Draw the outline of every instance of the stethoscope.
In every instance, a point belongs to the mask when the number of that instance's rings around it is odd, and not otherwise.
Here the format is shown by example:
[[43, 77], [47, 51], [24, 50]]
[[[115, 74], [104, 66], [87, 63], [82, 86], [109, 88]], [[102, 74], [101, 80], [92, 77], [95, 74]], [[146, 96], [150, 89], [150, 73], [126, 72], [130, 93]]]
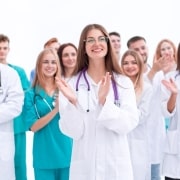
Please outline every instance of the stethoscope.
[[3, 94], [3, 90], [1, 82], [1, 70], [0, 72], [0, 94]]
[[[36, 99], [37, 97], [41, 98], [41, 101], [42, 99], [45, 104], [46, 104], [50, 111], [52, 111], [53, 110], [51, 106], [44, 97], [43, 97], [39, 94], [36, 93], [36, 91], [33, 99], [33, 101], [36, 113], [38, 117], [39, 120], [41, 117], [38, 111], [38, 109], [36, 103]], [[56, 99], [58, 95], [59, 94], [54, 94], [53, 99], [52, 106], [55, 107]]]
[[[86, 111], [88, 112], [90, 111], [89, 106], [89, 99], [90, 89], [90, 85], [86, 76], [86, 72], [87, 68], [84, 68], [79, 74], [78, 79], [77, 77], [76, 88], [76, 92], [80, 91], [79, 90], [79, 83], [80, 79], [82, 76], [83, 75], [85, 81], [87, 86], [87, 90], [88, 98], [87, 97], [88, 103], [88, 107]], [[116, 83], [113, 79], [112, 81], [112, 85], [114, 94], [114, 104], [118, 106], [119, 108], [120, 106], [119, 97]]]

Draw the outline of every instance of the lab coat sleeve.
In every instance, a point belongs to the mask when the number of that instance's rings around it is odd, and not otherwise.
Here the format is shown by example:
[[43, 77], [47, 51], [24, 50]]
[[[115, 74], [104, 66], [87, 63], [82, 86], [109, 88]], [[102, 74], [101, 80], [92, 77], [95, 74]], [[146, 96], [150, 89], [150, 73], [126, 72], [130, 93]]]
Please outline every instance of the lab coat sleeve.
[[133, 85], [130, 79], [129, 78], [125, 78], [124, 82], [123, 80], [123, 85], [129, 88], [120, 88], [122, 89], [117, 92], [119, 92], [120, 100], [120, 107], [117, 107], [112, 100], [107, 98], [105, 103], [103, 106], [101, 111], [98, 116], [97, 120], [100, 124], [101, 122], [103, 126], [110, 130], [120, 134], [126, 134], [136, 127], [139, 121], [138, 112], [136, 103], [136, 99]]
[[150, 113], [150, 105], [153, 91], [152, 87], [149, 83], [147, 84], [144, 83], [144, 89], [138, 103], [137, 103], [139, 115], [139, 124], [143, 124], [147, 119], [148, 121], [148, 117]]
[[[4, 89], [5, 97], [4, 101], [1, 103], [0, 104], [0, 123], [4, 123], [8, 121], [10, 121], [16, 117], [21, 113], [24, 100], [24, 94], [21, 85], [20, 79], [16, 71], [12, 69], [10, 71], [4, 72], [9, 74], [6, 77], [6, 83], [5, 81], [6, 86], [4, 87], [7, 89]], [[0, 77], [3, 78], [3, 77], [4, 76]]]
[[84, 128], [85, 128], [84, 124], [85, 116], [85, 112], [82, 111], [80, 106], [79, 105], [75, 106], [68, 101], [62, 94], [63, 93], [59, 93], [59, 110], [61, 118], [60, 117], [59, 123], [59, 127], [62, 132], [63, 133], [68, 136], [75, 140], [77, 140], [81, 138], [84, 132]]

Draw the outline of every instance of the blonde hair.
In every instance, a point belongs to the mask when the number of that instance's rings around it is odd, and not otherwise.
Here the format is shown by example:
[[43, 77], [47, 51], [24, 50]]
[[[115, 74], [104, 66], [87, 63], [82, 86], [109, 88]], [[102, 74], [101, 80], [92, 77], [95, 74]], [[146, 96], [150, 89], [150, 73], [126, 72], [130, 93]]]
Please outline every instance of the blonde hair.
[[129, 55], [133, 56], [135, 59], [137, 63], [137, 65], [139, 68], [139, 72], [137, 74], [136, 79], [134, 83], [134, 87], [136, 95], [136, 97], [137, 101], [140, 97], [143, 89], [143, 79], [144, 67], [144, 63], [142, 58], [139, 54], [139, 53], [133, 50], [127, 50], [123, 55], [121, 61], [121, 66], [124, 73], [123, 67], [123, 63], [125, 58]]
[[41, 51], [37, 58], [35, 70], [35, 77], [33, 82], [32, 87], [34, 87], [38, 85], [39, 86], [44, 87], [45, 83], [45, 79], [44, 74], [43, 75], [41, 68], [42, 70], [42, 61], [44, 56], [48, 54], [52, 54], [55, 58], [57, 65], [57, 71], [55, 75], [53, 76], [56, 77], [56, 76], [60, 77], [61, 72], [59, 60], [57, 53], [54, 49], [50, 48], [46, 48], [48, 49], [43, 49], [45, 50]]

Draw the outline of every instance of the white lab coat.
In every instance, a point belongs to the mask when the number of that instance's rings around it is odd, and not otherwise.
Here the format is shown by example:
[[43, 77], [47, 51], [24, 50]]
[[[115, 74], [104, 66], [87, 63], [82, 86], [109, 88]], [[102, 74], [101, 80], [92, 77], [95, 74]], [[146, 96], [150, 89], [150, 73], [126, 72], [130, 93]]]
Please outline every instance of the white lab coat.
[[162, 162], [163, 150], [165, 142], [166, 130], [165, 126], [165, 122], [163, 114], [161, 108], [161, 80], [164, 79], [164, 73], [161, 71], [157, 73], [153, 79], [152, 85], [153, 89], [152, 99], [151, 100], [149, 108], [150, 112], [147, 122], [148, 132], [147, 131], [149, 142], [150, 148], [149, 146], [151, 157], [151, 164], [159, 164]]
[[[132, 166], [128, 144], [127, 135], [132, 129], [136, 127], [139, 121], [134, 89], [133, 90], [133, 85], [130, 79], [121, 75], [116, 75], [116, 79], [120, 85], [118, 87], [118, 91], [120, 102], [120, 107], [117, 107], [114, 103], [114, 94], [112, 85], [104, 106], [99, 106], [97, 96], [99, 84], [95, 84], [91, 78], [86, 74], [86, 76], [90, 85], [89, 99], [88, 96], [87, 85], [83, 77], [80, 78], [79, 86], [79, 90], [77, 94], [79, 104], [77, 108], [70, 103], [65, 101], [63, 96], [60, 92], [59, 100], [60, 104], [59, 106], [61, 118], [59, 124], [61, 131], [65, 134], [73, 138], [73, 147], [71, 164], [70, 169], [70, 180], [133, 180]], [[70, 82], [74, 81], [71, 84], [74, 88], [77, 81], [77, 76]], [[88, 105], [88, 100], [90, 112], [86, 112]]]
[[149, 120], [148, 117], [150, 113], [149, 105], [152, 97], [152, 88], [151, 84], [144, 81], [143, 88], [141, 96], [137, 99], [137, 103], [139, 114], [139, 123], [137, 127], [129, 133], [128, 138], [129, 143], [130, 147], [131, 159], [132, 159], [134, 178], [136, 180], [149, 180], [150, 178], [151, 166], [150, 159], [149, 142], [147, 131], [148, 131], [147, 122]]
[[[169, 79], [170, 77], [175, 80], [176, 84], [178, 88], [178, 95], [176, 101], [176, 106], [172, 113], [169, 113], [167, 109], [167, 102], [169, 98], [170, 94], [170, 90], [169, 92], [162, 84], [162, 102], [163, 112], [164, 116], [170, 118], [170, 124], [169, 129], [170, 131], [178, 129], [177, 130], [177, 138], [178, 146], [177, 144], [178, 149], [177, 154], [171, 154], [171, 152], [164, 152], [164, 155], [162, 165], [162, 172], [163, 176], [165, 176], [173, 178], [180, 179], [180, 73], [177, 77], [176, 75], [179, 73], [180, 72], [175, 71], [173, 72], [171, 72], [166, 75], [166, 79]], [[176, 77], [175, 79], [175, 75]]]
[[14, 140], [13, 119], [21, 113], [24, 98], [24, 94], [21, 85], [19, 77], [16, 71], [14, 70], [10, 67], [6, 65], [2, 64], [0, 64], [1, 80], [1, 86], [3, 90], [3, 92], [0, 96], [0, 179], [5, 180], [14, 180], [15, 178], [14, 165], [14, 151], [15, 149]]

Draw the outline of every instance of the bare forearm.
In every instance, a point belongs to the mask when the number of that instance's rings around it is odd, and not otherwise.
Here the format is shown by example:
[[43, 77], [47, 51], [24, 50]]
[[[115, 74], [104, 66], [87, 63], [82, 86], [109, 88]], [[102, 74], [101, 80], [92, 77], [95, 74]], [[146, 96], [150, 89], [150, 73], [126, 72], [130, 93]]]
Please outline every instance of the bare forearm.
[[150, 81], [152, 82], [152, 81], [154, 77], [157, 72], [157, 71], [152, 68], [149, 72], [147, 76]]
[[57, 108], [54, 109], [46, 115], [37, 120], [32, 126], [31, 129], [31, 131], [35, 132], [39, 130], [48, 124], [54, 117], [58, 112]]
[[167, 108], [170, 113], [174, 110], [176, 102], [177, 94], [173, 93], [172, 93], [167, 103]]

